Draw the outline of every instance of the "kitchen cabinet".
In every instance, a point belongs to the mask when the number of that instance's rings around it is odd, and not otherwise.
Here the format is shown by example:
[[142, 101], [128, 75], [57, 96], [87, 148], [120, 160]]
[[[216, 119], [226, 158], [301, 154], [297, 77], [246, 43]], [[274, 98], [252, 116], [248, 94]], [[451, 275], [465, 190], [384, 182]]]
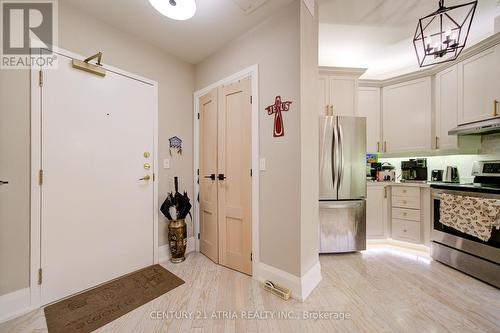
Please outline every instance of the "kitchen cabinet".
[[380, 152], [381, 132], [381, 113], [380, 88], [376, 87], [359, 87], [358, 92], [358, 115], [367, 118], [367, 152], [372, 153]]
[[430, 76], [422, 78], [388, 86], [382, 88], [383, 110], [383, 120], [382, 124], [383, 138], [383, 144], [382, 151], [387, 153], [408, 152], [415, 152], [431, 150], [431, 138], [432, 134], [431, 127], [432, 103], [431, 80]]
[[358, 94], [358, 85], [359, 77], [363, 74], [366, 69], [348, 68], [324, 67], [320, 67], [319, 74], [319, 96], [320, 102], [319, 115], [325, 115], [328, 109], [333, 110], [333, 115], [352, 116], [357, 114]]
[[367, 186], [366, 213], [366, 234], [368, 239], [387, 238], [386, 224], [387, 214], [386, 215], [387, 207], [387, 193], [388, 189], [385, 185], [371, 185]]
[[420, 188], [416, 187], [402, 186], [395, 186], [392, 190], [391, 204], [392, 228], [392, 238], [401, 241], [416, 243], [421, 243], [421, 230], [422, 220], [421, 197]]
[[458, 65], [453, 65], [453, 66], [436, 74], [435, 81], [435, 93], [436, 117], [435, 128], [436, 134], [434, 144], [434, 149], [451, 149], [458, 148], [458, 139], [457, 135], [448, 135], [448, 131], [458, 126]]
[[500, 44], [458, 63], [458, 79], [459, 87], [458, 110], [458, 123], [463, 124], [496, 117], [500, 115], [500, 107], [497, 102], [500, 101]]

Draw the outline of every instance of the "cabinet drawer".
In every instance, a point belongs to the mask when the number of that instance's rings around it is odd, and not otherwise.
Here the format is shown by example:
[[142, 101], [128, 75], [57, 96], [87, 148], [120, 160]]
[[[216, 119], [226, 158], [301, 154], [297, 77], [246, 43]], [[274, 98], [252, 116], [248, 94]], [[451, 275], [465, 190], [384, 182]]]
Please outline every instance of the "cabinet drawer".
[[422, 221], [421, 220], [421, 211], [419, 210], [414, 209], [396, 208], [392, 208], [392, 217], [396, 219], [410, 220], [418, 222]]
[[407, 197], [420, 197], [420, 188], [416, 187], [395, 186], [392, 186], [392, 195], [394, 196]]
[[406, 208], [415, 209], [420, 209], [420, 196], [416, 197], [406, 197], [394, 196], [393, 194], [392, 199], [392, 207]]
[[420, 243], [420, 223], [412, 221], [396, 219], [392, 219], [392, 238], [398, 240], [415, 242], [416, 243]]

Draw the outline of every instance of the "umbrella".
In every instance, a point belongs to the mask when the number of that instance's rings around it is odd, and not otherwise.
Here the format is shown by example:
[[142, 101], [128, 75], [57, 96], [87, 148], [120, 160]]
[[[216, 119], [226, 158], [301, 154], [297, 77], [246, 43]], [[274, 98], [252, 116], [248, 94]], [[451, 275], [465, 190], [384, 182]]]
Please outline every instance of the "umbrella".
[[[167, 197], [161, 206], [160, 210], [165, 216], [168, 220], [179, 219], [185, 219], [188, 214], [191, 216], [190, 211], [192, 207], [190, 200], [186, 192], [182, 195], [178, 190], [178, 177], [174, 177], [175, 193], [171, 192], [167, 194]], [[175, 212], [171, 212], [171, 208], [175, 208]], [[175, 218], [172, 217], [175, 216]]]

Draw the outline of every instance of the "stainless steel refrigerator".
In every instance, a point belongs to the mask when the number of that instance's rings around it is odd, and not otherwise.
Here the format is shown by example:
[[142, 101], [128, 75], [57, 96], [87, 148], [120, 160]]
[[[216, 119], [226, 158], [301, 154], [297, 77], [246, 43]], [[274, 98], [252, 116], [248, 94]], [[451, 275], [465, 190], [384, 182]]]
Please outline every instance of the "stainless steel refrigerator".
[[320, 253], [336, 253], [360, 251], [366, 249], [366, 118], [360, 117], [338, 116], [321, 116], [319, 130], [320, 138], [320, 195], [319, 199], [320, 219]]

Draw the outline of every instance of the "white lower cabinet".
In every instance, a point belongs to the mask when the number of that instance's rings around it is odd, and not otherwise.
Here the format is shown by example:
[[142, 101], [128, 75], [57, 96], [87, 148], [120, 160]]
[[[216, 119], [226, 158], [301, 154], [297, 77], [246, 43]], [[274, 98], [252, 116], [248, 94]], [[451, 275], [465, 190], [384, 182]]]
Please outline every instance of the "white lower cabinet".
[[422, 242], [421, 232], [422, 220], [422, 212], [421, 191], [419, 187], [399, 186], [395, 186], [392, 192], [391, 203], [391, 222], [392, 230], [391, 234], [393, 239], [407, 242], [420, 243]]
[[366, 213], [366, 235], [368, 239], [378, 239], [387, 238], [388, 234], [386, 225], [387, 215], [387, 187], [382, 185], [367, 186]]
[[430, 189], [424, 187], [412, 186], [390, 183], [373, 183], [367, 185], [366, 214], [366, 235], [367, 239], [392, 239], [409, 243], [429, 245], [430, 229]]

